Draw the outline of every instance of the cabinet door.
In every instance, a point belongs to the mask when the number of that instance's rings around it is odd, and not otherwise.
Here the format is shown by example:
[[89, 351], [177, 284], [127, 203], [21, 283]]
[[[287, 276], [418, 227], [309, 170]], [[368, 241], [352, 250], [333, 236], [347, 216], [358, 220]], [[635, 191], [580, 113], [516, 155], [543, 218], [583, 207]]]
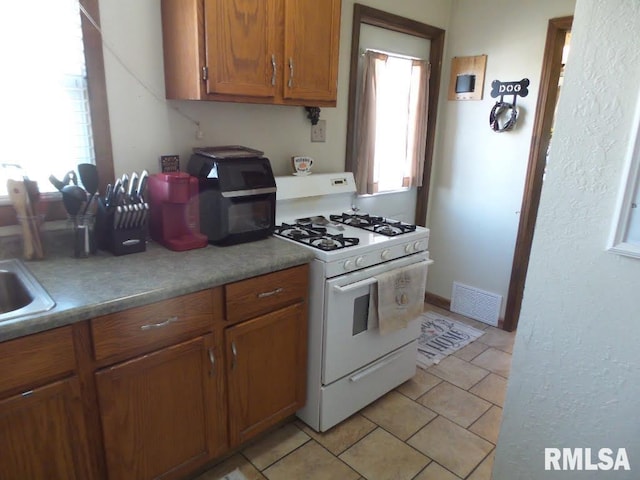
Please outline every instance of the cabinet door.
[[220, 353], [214, 348], [213, 335], [206, 335], [97, 372], [96, 377], [108, 475], [110, 480], [122, 479], [127, 480], [165, 478], [177, 478], [226, 450], [226, 411], [224, 403], [222, 369], [218, 368]]
[[230, 327], [225, 330], [225, 335], [229, 396], [229, 428], [231, 445], [235, 446], [245, 441], [292, 414], [304, 405], [306, 389], [306, 348], [307, 336], [306, 309], [301, 302], [282, 309]]
[[282, 63], [277, 39], [278, 35], [277, 28], [278, 0], [205, 0], [205, 19], [206, 55], [208, 71], [207, 86], [207, 93], [242, 95], [260, 97], [271, 97], [275, 96], [278, 73], [277, 68], [278, 62]]
[[293, 99], [335, 101], [337, 94], [337, 81], [340, 27], [341, 0], [285, 0], [284, 47], [285, 64], [284, 87], [283, 95], [285, 99]]
[[87, 464], [87, 455], [85, 450], [87, 443], [85, 426], [79, 392], [79, 382], [75, 376], [0, 401], [0, 478], [4, 480], [75, 480], [84, 480], [91, 477]]

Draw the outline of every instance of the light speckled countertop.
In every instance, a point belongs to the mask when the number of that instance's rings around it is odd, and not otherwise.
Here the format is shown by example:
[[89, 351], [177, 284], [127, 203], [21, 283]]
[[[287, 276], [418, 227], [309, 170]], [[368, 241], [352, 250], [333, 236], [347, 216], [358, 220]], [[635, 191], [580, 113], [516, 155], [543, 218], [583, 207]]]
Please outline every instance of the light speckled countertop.
[[310, 262], [313, 258], [312, 251], [284, 240], [270, 237], [264, 240], [224, 247], [208, 246], [204, 248], [180, 252], [171, 251], [152, 242], [148, 243], [146, 252], [117, 256], [102, 251], [85, 259], [72, 258], [71, 252], [55, 255], [41, 261], [23, 262], [56, 302], [56, 306], [48, 312], [0, 322], [0, 341], [10, 339], [142, 305]]

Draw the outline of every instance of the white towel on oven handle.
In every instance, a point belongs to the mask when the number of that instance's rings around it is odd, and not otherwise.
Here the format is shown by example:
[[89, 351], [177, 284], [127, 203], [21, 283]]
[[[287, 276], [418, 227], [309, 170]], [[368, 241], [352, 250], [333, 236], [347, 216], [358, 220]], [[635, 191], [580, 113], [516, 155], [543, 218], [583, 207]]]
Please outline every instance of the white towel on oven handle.
[[424, 309], [424, 299], [429, 261], [424, 261], [374, 276], [377, 280], [370, 288], [370, 296], [368, 325], [370, 330], [378, 326], [381, 335], [407, 327], [409, 321], [420, 315]]

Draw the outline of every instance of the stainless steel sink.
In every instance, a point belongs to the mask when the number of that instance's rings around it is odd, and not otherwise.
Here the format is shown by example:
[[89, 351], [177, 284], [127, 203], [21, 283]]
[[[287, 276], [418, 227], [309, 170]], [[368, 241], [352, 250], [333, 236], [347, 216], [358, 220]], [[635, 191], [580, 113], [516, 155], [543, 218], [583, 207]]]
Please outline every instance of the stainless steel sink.
[[0, 261], [0, 322], [22, 316], [43, 312], [49, 310], [55, 306], [55, 302], [22, 263], [21, 261], [14, 259]]

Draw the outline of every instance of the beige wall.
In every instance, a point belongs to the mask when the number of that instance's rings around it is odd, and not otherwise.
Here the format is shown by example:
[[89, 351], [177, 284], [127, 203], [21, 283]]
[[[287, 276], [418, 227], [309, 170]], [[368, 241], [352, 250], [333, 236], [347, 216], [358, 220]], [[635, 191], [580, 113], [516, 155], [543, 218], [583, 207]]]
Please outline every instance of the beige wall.
[[[431, 256], [436, 260], [429, 273], [428, 291], [449, 299], [455, 281], [503, 296], [501, 317], [505, 308], [535, 112], [548, 19], [572, 14], [575, 0], [522, 0], [507, 2], [503, 0], [455, 0], [449, 32], [440, 109], [439, 146], [435, 162], [428, 223], [431, 229]], [[450, 101], [446, 100], [451, 58], [455, 56], [488, 55], [483, 101]], [[516, 100], [520, 111], [517, 127], [512, 132], [496, 133], [489, 128], [489, 114], [496, 100], [490, 97], [491, 82], [496, 79], [503, 81], [518, 81], [524, 78], [530, 79], [529, 96]]]
[[[634, 130], [634, 115], [637, 110], [640, 79], [640, 5], [637, 1], [612, 0], [608, 1], [578, 0], [574, 18], [571, 51], [557, 117], [546, 180], [543, 189], [521, 316], [517, 334], [494, 471], [494, 480], [609, 479], [640, 479], [640, 439], [637, 420], [639, 405], [638, 360], [640, 299], [638, 292], [640, 265], [638, 260], [609, 253], [606, 249], [631, 138], [639, 133]], [[591, 448], [595, 463], [600, 448], [626, 448], [632, 471], [548, 472], [544, 471], [544, 448]]]
[[[343, 171], [346, 141], [347, 105], [353, 0], [343, 0], [338, 91], [338, 104], [336, 108], [323, 108], [321, 117], [327, 121], [327, 143], [310, 143], [310, 124], [302, 107], [271, 106], [212, 102], [168, 101], [164, 100], [164, 89], [160, 9], [160, 0], [103, 0], [101, 4], [101, 17], [105, 43], [105, 58], [116, 176], [128, 171], [146, 168], [151, 172], [158, 171], [158, 157], [163, 154], [180, 154], [183, 166], [187, 161], [192, 147], [207, 145], [240, 144], [263, 150], [272, 162], [276, 175], [289, 174], [289, 158], [293, 155], [309, 155], [315, 159], [314, 169], [319, 172]], [[411, 18], [446, 29], [449, 21], [451, 0], [366, 0], [361, 3]], [[204, 138], [197, 141], [195, 121], [201, 122]]]

